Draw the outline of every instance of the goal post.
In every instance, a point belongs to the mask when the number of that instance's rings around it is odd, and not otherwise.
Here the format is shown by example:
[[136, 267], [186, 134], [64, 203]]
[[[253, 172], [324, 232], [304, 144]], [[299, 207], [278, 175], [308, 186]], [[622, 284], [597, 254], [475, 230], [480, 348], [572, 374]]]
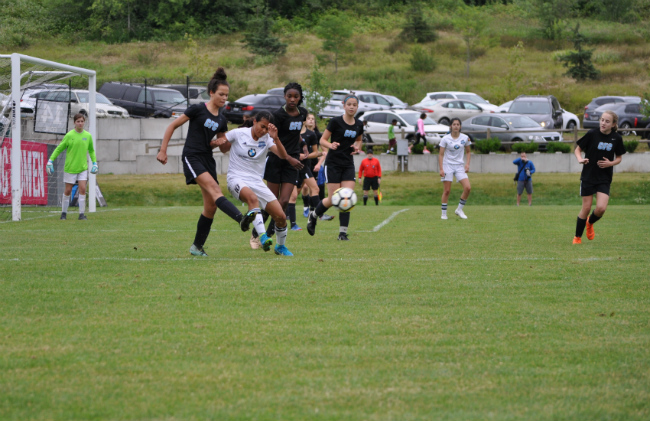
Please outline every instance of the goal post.
[[[11, 60], [11, 96], [9, 100], [11, 104], [11, 153], [10, 157], [11, 169], [11, 195], [12, 221], [20, 221], [22, 213], [21, 205], [22, 193], [22, 178], [21, 145], [22, 140], [21, 111], [21, 101], [24, 89], [30, 86], [30, 81], [23, 83], [25, 77], [31, 78], [36, 72], [23, 72], [23, 63], [43, 66], [49, 69], [55, 69], [55, 71], [42, 73], [69, 73], [69, 75], [82, 75], [88, 77], [89, 104], [88, 121], [88, 131], [91, 135], [94, 149], [97, 150], [96, 97], [96, 71], [68, 65], [21, 54], [14, 53], [10, 55], [0, 55], [0, 59]], [[88, 174], [88, 212], [96, 212], [96, 174]], [[89, 157], [89, 169], [92, 164]]]

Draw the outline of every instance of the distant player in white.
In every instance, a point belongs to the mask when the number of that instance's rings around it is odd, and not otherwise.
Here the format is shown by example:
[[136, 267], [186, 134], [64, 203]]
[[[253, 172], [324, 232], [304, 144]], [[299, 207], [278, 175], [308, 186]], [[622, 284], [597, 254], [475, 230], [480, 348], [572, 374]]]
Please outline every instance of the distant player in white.
[[[470, 152], [470, 146], [471, 142], [467, 135], [460, 133], [461, 127], [461, 121], [457, 118], [453, 118], [450, 125], [451, 133], [444, 136], [440, 143], [439, 162], [440, 174], [444, 187], [442, 197], [442, 212], [441, 219], [447, 220], [447, 202], [450, 192], [454, 176], [459, 183], [463, 186], [463, 190], [458, 207], [455, 211], [456, 215], [463, 219], [468, 219], [462, 210], [471, 191], [470, 183], [466, 173], [469, 172], [470, 162], [471, 157]], [[467, 152], [467, 162], [464, 164], [464, 156]]]
[[253, 224], [258, 233], [264, 233], [260, 239], [263, 249], [267, 252], [272, 244], [271, 238], [267, 236], [260, 208], [264, 209], [273, 219], [276, 225], [277, 243], [274, 250], [277, 255], [290, 256], [294, 255], [286, 248], [287, 225], [285, 213], [276, 197], [263, 181], [267, 155], [269, 150], [276, 154], [279, 158], [284, 159], [288, 157], [287, 153], [279, 139], [277, 127], [272, 124], [273, 118], [270, 112], [262, 111], [253, 116], [253, 127], [244, 127], [226, 132], [227, 143], [221, 147], [222, 152], [230, 151], [229, 167], [227, 174], [227, 183], [228, 189], [234, 198], [247, 204], [250, 212], [256, 213]]

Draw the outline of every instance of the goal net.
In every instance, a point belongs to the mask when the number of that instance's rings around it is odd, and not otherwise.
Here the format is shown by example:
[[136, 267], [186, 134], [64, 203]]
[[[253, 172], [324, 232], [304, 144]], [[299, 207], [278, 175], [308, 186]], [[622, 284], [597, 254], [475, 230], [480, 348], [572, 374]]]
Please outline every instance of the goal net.
[[[85, 130], [89, 131], [96, 146], [96, 71], [18, 54], [0, 55], [0, 222], [12, 220], [16, 221], [56, 215], [61, 209], [64, 188], [63, 175], [65, 153], [60, 154], [54, 163], [54, 173], [48, 176], [46, 169], [48, 158], [67, 132], [73, 128], [72, 113], [80, 110], [87, 115]], [[87, 189], [88, 212], [96, 211], [96, 175], [89, 174]], [[87, 91], [87, 103], [79, 105], [72, 90], [76, 92]]]

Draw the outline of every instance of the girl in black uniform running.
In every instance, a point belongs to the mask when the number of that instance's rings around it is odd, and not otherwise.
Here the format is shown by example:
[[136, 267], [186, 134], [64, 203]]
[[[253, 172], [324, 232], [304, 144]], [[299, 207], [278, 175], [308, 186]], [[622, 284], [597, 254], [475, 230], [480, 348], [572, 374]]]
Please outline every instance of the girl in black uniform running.
[[[275, 124], [278, 130], [278, 136], [284, 146], [289, 158], [285, 160], [272, 153], [268, 153], [264, 177], [268, 187], [278, 199], [282, 208], [285, 212], [295, 186], [300, 185], [299, 172], [304, 166], [299, 159], [301, 151], [301, 138], [300, 133], [308, 112], [305, 108], [299, 106], [303, 99], [302, 88], [298, 83], [292, 82], [285, 86], [284, 93], [286, 104], [273, 113]], [[275, 224], [272, 219], [267, 229], [267, 234], [270, 238], [275, 233]]]
[[242, 231], [247, 231], [251, 223], [255, 217], [254, 213], [244, 215], [230, 202], [222, 194], [217, 178], [215, 161], [211, 150], [226, 142], [227, 120], [219, 111], [227, 101], [229, 93], [229, 85], [226, 80], [227, 76], [223, 68], [219, 67], [208, 84], [210, 99], [207, 103], [195, 104], [186, 109], [183, 115], [174, 120], [166, 129], [160, 150], [156, 159], [164, 165], [168, 161], [167, 150], [168, 144], [174, 131], [188, 121], [190, 122], [185, 143], [182, 154], [183, 167], [186, 179], [186, 184], [196, 184], [200, 186], [203, 198], [203, 211], [198, 221], [195, 239], [190, 249], [191, 254], [197, 256], [208, 256], [202, 248], [209, 234], [215, 213], [218, 208], [240, 224]]
[[[321, 138], [320, 143], [323, 147], [329, 149], [325, 162], [325, 170], [328, 196], [319, 203], [315, 210], [310, 213], [307, 228], [310, 235], [314, 236], [317, 218], [322, 216], [327, 209], [332, 206], [330, 198], [337, 189], [344, 187], [354, 189], [356, 172], [352, 155], [359, 153], [362, 142], [363, 123], [355, 118], [358, 107], [358, 98], [354, 95], [348, 95], [343, 102], [345, 112], [344, 116], [332, 118]], [[347, 212], [341, 212], [339, 216], [340, 224], [339, 240], [348, 241], [347, 231], [351, 214]], [[332, 142], [328, 141], [331, 136]]]
[[[593, 225], [603, 216], [607, 208], [613, 173], [613, 166], [619, 164], [622, 160], [622, 155], [626, 153], [622, 138], [617, 132], [618, 115], [612, 111], [605, 111], [601, 116], [599, 130], [593, 129], [588, 132], [577, 143], [574, 153], [579, 163], [584, 165], [581, 175], [580, 193], [582, 197], [582, 207], [577, 218], [576, 231], [572, 244], [581, 244], [581, 238], [586, 227], [588, 240], [593, 240], [595, 236]], [[596, 198], [596, 207], [590, 216], [589, 215], [593, 202], [594, 194]], [[580, 154], [584, 151], [585, 157]]]

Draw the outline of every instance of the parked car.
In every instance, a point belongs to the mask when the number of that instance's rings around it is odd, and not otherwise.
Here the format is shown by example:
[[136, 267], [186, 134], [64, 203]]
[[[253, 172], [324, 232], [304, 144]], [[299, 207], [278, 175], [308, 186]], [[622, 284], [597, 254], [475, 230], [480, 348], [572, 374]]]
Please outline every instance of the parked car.
[[394, 109], [404, 109], [408, 108], [408, 103], [403, 102], [402, 100], [394, 96], [390, 95], [384, 95], [385, 98], [389, 100], [393, 106]]
[[[563, 123], [562, 130], [568, 129], [572, 129], [576, 126], [580, 130], [580, 121], [577, 115], [566, 110], [562, 108], [562, 117]], [[498, 112], [503, 113], [507, 113], [513, 101], [508, 101], [498, 107]]]
[[285, 98], [280, 96], [265, 94], [251, 94], [240, 98], [233, 102], [230, 102], [225, 106], [224, 115], [230, 122], [237, 124], [243, 123], [243, 117], [246, 112], [253, 113], [260, 111], [266, 111], [273, 112], [277, 110], [285, 104]]
[[563, 126], [563, 113], [558, 100], [552, 95], [543, 96], [531, 95], [519, 95], [512, 103], [507, 113], [516, 114], [523, 114], [528, 116], [539, 123], [544, 129], [561, 129]]
[[490, 128], [490, 137], [496, 137], [505, 142], [520, 142], [525, 141], [539, 143], [540, 150], [545, 150], [546, 146], [546, 142], [555, 141], [562, 141], [564, 137], [558, 132], [552, 132], [546, 131], [539, 123], [527, 116], [523, 115], [509, 113], [491, 114], [485, 113], [469, 118], [462, 123], [462, 128], [463, 132], [471, 132], [476, 131], [480, 133], [472, 133], [467, 135], [473, 140], [487, 139], [487, 129]]
[[270, 95], [274, 95], [284, 97], [284, 87], [280, 87], [278, 88], [274, 88], [267, 90], [266, 94]]
[[453, 118], [458, 118], [463, 121], [472, 116], [483, 113], [490, 110], [485, 110], [476, 104], [470, 101], [451, 99], [453, 100], [446, 99], [448, 100], [442, 100], [426, 108], [428, 111], [421, 110], [425, 113], [432, 119], [440, 124], [448, 126]]
[[[87, 116], [89, 111], [89, 101], [90, 93], [86, 90], [64, 90], [48, 90], [40, 92], [36, 97], [40, 100], [63, 102], [70, 102], [70, 115], [71, 117], [78, 113], [83, 114]], [[106, 117], [121, 118], [125, 118], [129, 117], [128, 111], [121, 107], [113, 105], [110, 100], [100, 93], [96, 93], [96, 117], [101, 118]]]
[[51, 89], [68, 89], [68, 86], [63, 84], [38, 84], [24, 90], [21, 99], [21, 117], [29, 117], [33, 116], [35, 112], [35, 108], [38, 95], [42, 92]]
[[357, 96], [359, 100], [359, 106], [357, 116], [363, 115], [366, 112], [378, 110], [385, 110], [393, 108], [397, 109], [402, 107], [395, 105], [391, 102], [383, 95], [378, 93], [367, 91], [362, 91], [356, 90], [354, 91], [346, 90], [331, 91], [332, 95], [328, 105], [320, 112], [319, 117], [324, 118], [330, 118], [342, 115], [344, 114], [343, 101], [347, 95], [353, 94]]
[[[395, 132], [399, 139], [402, 128], [404, 129], [406, 138], [411, 144], [414, 139], [414, 135], [417, 128], [417, 121], [420, 116], [419, 112], [411, 110], [381, 110], [368, 112], [361, 116], [360, 120], [367, 122], [366, 131], [370, 138], [368, 140], [374, 143], [388, 143], [388, 128], [392, 123], [393, 119], [397, 120], [397, 126]], [[438, 144], [443, 136], [449, 132], [449, 127], [439, 124], [427, 117], [424, 121], [427, 142], [433, 144]]]
[[590, 103], [585, 107], [585, 111], [583, 117], [583, 128], [599, 128], [599, 120], [600, 116], [594, 117], [593, 113], [597, 108], [606, 104], [633, 103], [641, 103], [641, 97], [637, 96], [600, 96], [592, 99]]
[[144, 86], [140, 84], [132, 84], [117, 82], [108, 82], [103, 84], [99, 91], [108, 98], [116, 105], [125, 108], [131, 116], [144, 117], [167, 118], [181, 116], [187, 107], [185, 99], [179, 91], [166, 88]]
[[608, 110], [615, 112], [618, 116], [618, 132], [623, 136], [636, 133], [630, 129], [639, 128], [646, 128], [650, 123], [650, 118], [641, 113], [641, 103], [616, 103], [614, 104], [606, 104], [599, 107], [590, 114], [590, 122], [592, 118], [596, 118], [595, 122], [599, 122], [602, 113]]
[[416, 103], [408, 107], [410, 109], [417, 111], [427, 112], [431, 112], [431, 107], [440, 102], [446, 100], [440, 99], [436, 100], [427, 100]]
[[[188, 97], [190, 106], [192, 104], [203, 103], [210, 100], [210, 96], [208, 92], [206, 86], [193, 85], [177, 84], [159, 84], [154, 86], [159, 87], [171, 89], [176, 90], [181, 93], [186, 100], [186, 106]], [[189, 89], [189, 97], [188, 96], [188, 87]]]
[[427, 93], [425, 97], [420, 101], [423, 102], [427, 100], [444, 99], [454, 99], [467, 100], [475, 103], [482, 107], [484, 110], [489, 111], [497, 112], [498, 107], [490, 103], [486, 100], [475, 93], [468, 92], [446, 91], [441, 92], [433, 92]]

